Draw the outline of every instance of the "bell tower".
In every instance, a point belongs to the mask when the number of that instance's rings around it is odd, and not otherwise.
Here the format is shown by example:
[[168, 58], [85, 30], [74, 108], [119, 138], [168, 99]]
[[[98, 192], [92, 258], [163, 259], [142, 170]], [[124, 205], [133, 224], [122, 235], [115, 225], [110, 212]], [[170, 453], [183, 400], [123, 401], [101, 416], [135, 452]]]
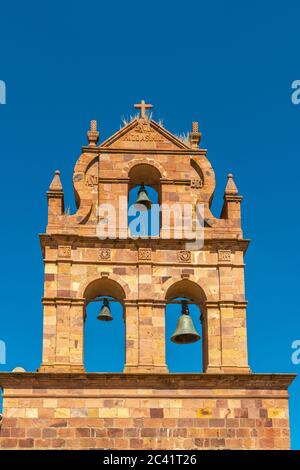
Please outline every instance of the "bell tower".
[[[73, 214], [65, 213], [64, 194], [59, 171], [56, 171], [47, 193], [48, 221], [46, 232], [40, 236], [45, 269], [43, 305], [43, 342], [42, 361], [38, 373], [0, 374], [0, 383], [4, 388], [4, 429], [13, 417], [28, 437], [28, 447], [97, 448], [127, 449], [264, 448], [289, 449], [288, 388], [294, 376], [285, 374], [253, 374], [248, 365], [245, 288], [244, 283], [244, 257], [250, 241], [243, 236], [241, 216], [241, 198], [232, 175], [228, 174], [220, 218], [212, 214], [211, 208], [215, 187], [215, 175], [205, 149], [200, 148], [201, 136], [197, 122], [193, 122], [187, 138], [176, 137], [151, 118], [149, 110], [153, 107], [143, 101], [135, 106], [139, 114], [109, 138], [99, 144], [99, 134], [96, 121], [92, 121], [87, 136], [88, 141], [75, 165], [73, 181], [77, 211]], [[97, 300], [102, 307], [98, 320], [111, 320], [110, 306], [113, 299], [122, 304], [125, 326], [126, 361], [123, 374], [86, 373], [84, 365], [84, 325], [88, 303]], [[184, 348], [186, 343], [200, 340], [189, 313], [189, 304], [197, 304], [201, 313], [203, 374], [169, 374], [166, 361], [165, 314], [167, 304], [178, 302], [182, 304], [182, 312], [171, 340]], [[155, 190], [157, 196], [156, 213], [158, 230], [155, 236], [133, 236], [128, 225], [129, 193], [138, 187], [136, 205], [147, 215], [154, 207], [149, 188]], [[30, 430], [36, 427], [37, 418], [43, 435]], [[68, 432], [59, 432], [63, 422]]]
[[[203, 332], [203, 365], [205, 373], [249, 373], [246, 330], [246, 304], [244, 288], [244, 257], [249, 241], [243, 238], [240, 208], [242, 199], [230, 173], [224, 195], [223, 211], [219, 219], [212, 215], [210, 208], [215, 188], [215, 176], [205, 150], [198, 147], [202, 136], [198, 130], [198, 123], [194, 122], [188, 140], [180, 140], [148, 117], [147, 111], [151, 106], [143, 102], [134, 106], [140, 110], [140, 115], [106, 141], [97, 146], [99, 135], [94, 120], [88, 133], [88, 142], [75, 167], [73, 180], [78, 212], [72, 216], [64, 213], [64, 195], [58, 172], [56, 172], [48, 192], [48, 224], [46, 234], [41, 236], [45, 265], [44, 334], [42, 372], [62, 371], [69, 372], [84, 372], [83, 343], [83, 330], [86, 305], [96, 296], [111, 296], [123, 303], [126, 328], [126, 361], [125, 372], [167, 372], [165, 353], [165, 305], [176, 297], [186, 297], [200, 306]], [[140, 186], [137, 201], [147, 206], [145, 185], [155, 188], [159, 196], [161, 224], [159, 238], [130, 238], [126, 215], [128, 196], [131, 187]], [[196, 230], [176, 224], [176, 214], [185, 205], [191, 207], [191, 218], [195, 219], [194, 208], [198, 205], [203, 211], [201, 249], [197, 249]], [[99, 239], [97, 235], [106, 216], [99, 211], [99, 205], [115, 212], [108, 237]]]

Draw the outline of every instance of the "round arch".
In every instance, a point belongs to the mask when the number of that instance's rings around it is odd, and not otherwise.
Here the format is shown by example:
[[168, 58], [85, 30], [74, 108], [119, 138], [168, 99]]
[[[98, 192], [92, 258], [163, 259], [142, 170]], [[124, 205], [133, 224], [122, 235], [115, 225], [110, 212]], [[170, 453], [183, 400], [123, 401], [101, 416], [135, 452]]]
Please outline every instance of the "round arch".
[[142, 165], [146, 166], [151, 167], [156, 170], [156, 174], [159, 175], [159, 178], [167, 178], [167, 173], [166, 171], [161, 164], [152, 159], [148, 158], [145, 158], [141, 159], [134, 159], [127, 164], [124, 168], [124, 170], [127, 174], [129, 178], [132, 172], [133, 168]]
[[84, 298], [85, 298], [87, 302], [99, 296], [104, 296], [113, 297], [119, 301], [123, 301], [125, 297], [125, 293], [124, 290], [120, 284], [113, 280], [108, 278], [101, 278], [93, 281], [89, 284], [85, 290], [84, 294]]
[[106, 295], [114, 297], [119, 300], [122, 301], [129, 298], [130, 289], [127, 283], [123, 281], [121, 277], [110, 272], [108, 276], [99, 276], [91, 278], [82, 282], [78, 290], [78, 297], [84, 299], [88, 302], [97, 296]]
[[[84, 310], [84, 335], [83, 348], [84, 365], [87, 371], [92, 372], [121, 372], [124, 368], [125, 363], [126, 325], [125, 305], [126, 291], [126, 286], [122, 287], [121, 283], [109, 277], [105, 276], [91, 280], [86, 286], [83, 291], [83, 297], [85, 301]], [[99, 314], [103, 307], [103, 297], [109, 299], [109, 305], [112, 321], [105, 322], [100, 320]], [[119, 346], [110, 350], [110, 346], [115, 341]], [[102, 297], [99, 303], [97, 297]], [[94, 298], [98, 301], [93, 302]], [[108, 350], [111, 352], [107, 355]]]
[[203, 308], [207, 299], [207, 297], [204, 290], [199, 284], [192, 280], [188, 279], [183, 279], [181, 278], [177, 280], [171, 279], [166, 283], [165, 288], [165, 300], [169, 301], [175, 298], [181, 297], [185, 297], [189, 298], [198, 305]]
[[[203, 288], [193, 280], [181, 278], [177, 280], [171, 279], [166, 283], [165, 295], [166, 305], [165, 316], [166, 314], [166, 355], [168, 367], [175, 372], [183, 371], [180, 369], [175, 368], [180, 365], [184, 367], [183, 372], [194, 372], [200, 365], [200, 371], [206, 370], [206, 360], [208, 348], [207, 335], [207, 327], [205, 319], [206, 312], [205, 308], [207, 297]], [[188, 365], [188, 369], [185, 361], [181, 364], [182, 358], [186, 356], [182, 354], [182, 350], [179, 351], [170, 341], [170, 328], [172, 334], [176, 324], [172, 318], [174, 314], [172, 300], [178, 301], [183, 298], [187, 298], [194, 305], [190, 305], [190, 317], [194, 316], [193, 322], [196, 329], [202, 337], [201, 341], [202, 345], [198, 344], [187, 344], [190, 360]], [[178, 361], [176, 364], [174, 361]]]

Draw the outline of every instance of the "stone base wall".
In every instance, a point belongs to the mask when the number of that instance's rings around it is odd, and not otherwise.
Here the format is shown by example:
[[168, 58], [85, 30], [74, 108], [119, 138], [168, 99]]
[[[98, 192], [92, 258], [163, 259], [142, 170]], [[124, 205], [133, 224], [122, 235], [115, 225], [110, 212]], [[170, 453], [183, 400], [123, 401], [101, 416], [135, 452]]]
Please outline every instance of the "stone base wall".
[[74, 385], [68, 388], [39, 386], [25, 388], [13, 387], [4, 390], [3, 417], [0, 434], [0, 448], [5, 449], [136, 449], [289, 449], [290, 445], [287, 390], [282, 389], [234, 388], [207, 388], [208, 384], [200, 378], [197, 386], [195, 381], [185, 384], [178, 380], [169, 379], [169, 384], [165, 383], [165, 387], [158, 383], [161, 379], [157, 376], [157, 388], [147, 388], [149, 384], [136, 388], [136, 380], [130, 385], [131, 379], [124, 375], [118, 384], [86, 384], [82, 388]]

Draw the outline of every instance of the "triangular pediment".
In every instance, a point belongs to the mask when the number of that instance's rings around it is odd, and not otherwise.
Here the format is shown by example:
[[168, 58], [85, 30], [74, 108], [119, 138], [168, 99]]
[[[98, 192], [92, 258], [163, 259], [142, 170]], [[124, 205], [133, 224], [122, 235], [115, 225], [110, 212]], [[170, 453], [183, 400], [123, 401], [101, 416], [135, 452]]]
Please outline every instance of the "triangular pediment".
[[189, 146], [166, 130], [163, 127], [152, 120], [144, 119], [134, 119], [132, 122], [123, 128], [101, 144], [100, 147], [118, 149], [124, 148], [125, 149], [159, 149], [164, 150], [185, 149], [189, 149]]

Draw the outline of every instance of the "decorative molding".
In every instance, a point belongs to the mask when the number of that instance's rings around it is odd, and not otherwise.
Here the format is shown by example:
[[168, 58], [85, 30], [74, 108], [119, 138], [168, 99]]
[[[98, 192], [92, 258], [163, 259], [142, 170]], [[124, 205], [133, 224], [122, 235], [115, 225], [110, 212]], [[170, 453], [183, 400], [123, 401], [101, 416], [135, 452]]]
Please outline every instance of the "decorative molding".
[[151, 261], [152, 259], [152, 252], [151, 248], [139, 248], [138, 253], [138, 257], [139, 261]]
[[99, 260], [104, 261], [111, 261], [111, 249], [109, 248], [100, 248], [98, 254], [98, 256]]
[[187, 250], [181, 250], [177, 252], [177, 257], [179, 262], [184, 263], [191, 263], [191, 252]]
[[42, 300], [42, 304], [45, 305], [82, 305], [82, 306], [86, 304], [86, 299], [82, 298], [78, 298], [60, 297], [43, 297]]
[[58, 257], [63, 258], [70, 258], [71, 256], [72, 251], [72, 247], [70, 246], [66, 246], [60, 245], [62, 246], [58, 246]]
[[[184, 373], [149, 373], [145, 374], [107, 373], [78, 373], [62, 372], [58, 374], [42, 372], [44, 373], [27, 372], [23, 373], [0, 372], [0, 385], [5, 388], [22, 389], [28, 390], [28, 396], [33, 397], [30, 393], [30, 387], [39, 388], [42, 396], [43, 389], [47, 390], [57, 388], [63, 383], [65, 388], [84, 388], [95, 392], [95, 397], [99, 399], [99, 392], [95, 389], [104, 389], [103, 395], [109, 395], [108, 389], [113, 388], [113, 397], [126, 391], [126, 398], [130, 392], [136, 397], [136, 389], [147, 390], [151, 388], [160, 389], [166, 388], [169, 394], [178, 397], [178, 388], [183, 395], [194, 397], [197, 389], [201, 395], [209, 394], [215, 397], [214, 389], [227, 389], [229, 394], [240, 394], [242, 398], [253, 397], [257, 389], [259, 397], [266, 396], [272, 398], [277, 394], [282, 398], [288, 398], [288, 387], [296, 377], [296, 374], [275, 374], [229, 373], [210, 373], [206, 374]], [[278, 394], [279, 390], [286, 391], [286, 395]]]
[[230, 262], [231, 264], [232, 259], [232, 255], [231, 250], [218, 250], [218, 258], [219, 262]]

